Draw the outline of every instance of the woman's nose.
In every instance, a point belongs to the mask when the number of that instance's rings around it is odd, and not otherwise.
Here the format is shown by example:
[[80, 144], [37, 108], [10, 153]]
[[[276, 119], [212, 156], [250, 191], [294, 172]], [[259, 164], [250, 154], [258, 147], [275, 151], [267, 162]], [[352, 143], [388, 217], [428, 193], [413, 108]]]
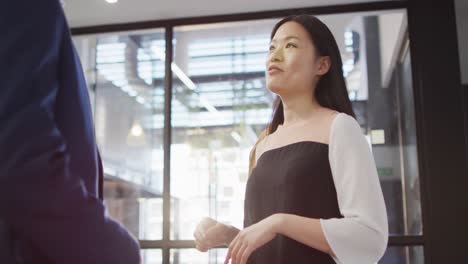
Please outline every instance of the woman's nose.
[[270, 61], [273, 62], [277, 62], [282, 60], [283, 58], [283, 53], [282, 49], [279, 48], [275, 50], [271, 53], [270, 57]]

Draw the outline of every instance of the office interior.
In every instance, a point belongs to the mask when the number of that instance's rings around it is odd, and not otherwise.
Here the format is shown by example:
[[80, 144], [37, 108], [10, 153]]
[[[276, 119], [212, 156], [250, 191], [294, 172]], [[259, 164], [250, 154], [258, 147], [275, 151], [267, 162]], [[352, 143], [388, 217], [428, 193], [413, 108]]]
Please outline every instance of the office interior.
[[201, 217], [208, 216], [237, 227], [243, 224], [243, 202], [247, 178], [249, 153], [259, 134], [270, 121], [275, 96], [265, 88], [265, 62], [273, 25], [286, 15], [304, 13], [317, 16], [330, 28], [338, 43], [343, 61], [343, 70], [354, 111], [374, 157], [387, 208], [390, 238], [387, 251], [379, 264], [462, 263], [467, 259], [466, 240], [468, 229], [463, 218], [466, 213], [468, 198], [468, 43], [468, 0], [423, 1], [419, 0], [392, 1], [360, 0], [223, 1], [203, 0], [192, 2], [185, 1], [65, 0], [64, 8], [87, 81], [94, 118], [96, 136], [104, 167], [104, 201], [111, 216], [120, 222], [140, 241], [142, 264], [188, 264], [223, 263], [228, 248], [217, 248], [205, 253], [196, 250], [193, 241], [193, 231]]

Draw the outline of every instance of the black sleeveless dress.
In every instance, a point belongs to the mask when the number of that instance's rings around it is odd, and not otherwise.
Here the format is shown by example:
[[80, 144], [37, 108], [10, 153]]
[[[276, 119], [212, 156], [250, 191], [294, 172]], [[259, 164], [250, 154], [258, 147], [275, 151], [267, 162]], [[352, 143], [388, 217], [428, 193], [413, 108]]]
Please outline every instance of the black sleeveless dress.
[[[259, 159], [247, 182], [245, 199], [244, 226], [248, 227], [276, 213], [293, 214], [316, 219], [341, 218], [338, 205], [336, 190], [334, 184], [328, 157], [328, 144], [309, 141], [302, 141], [264, 152]], [[282, 235], [278, 235], [273, 240], [253, 252], [249, 259], [248, 264], [331, 264], [336, 262], [329, 255]]]

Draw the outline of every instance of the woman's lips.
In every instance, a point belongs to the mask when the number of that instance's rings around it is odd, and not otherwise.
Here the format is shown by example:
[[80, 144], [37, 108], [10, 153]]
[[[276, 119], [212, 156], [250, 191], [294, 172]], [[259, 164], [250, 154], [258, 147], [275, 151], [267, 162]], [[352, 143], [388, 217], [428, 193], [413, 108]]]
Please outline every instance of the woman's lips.
[[273, 74], [283, 72], [283, 71], [280, 67], [276, 66], [271, 66], [269, 67], [268, 68], [268, 72], [269, 74]]

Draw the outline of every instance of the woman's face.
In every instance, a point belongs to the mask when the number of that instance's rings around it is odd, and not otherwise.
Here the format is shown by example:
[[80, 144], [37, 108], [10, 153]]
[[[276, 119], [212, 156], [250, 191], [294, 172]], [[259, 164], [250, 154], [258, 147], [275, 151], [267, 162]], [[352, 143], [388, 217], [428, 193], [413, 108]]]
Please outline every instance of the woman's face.
[[280, 96], [303, 95], [310, 95], [312, 88], [317, 79], [317, 75], [321, 75], [320, 67], [320, 63], [313, 44], [307, 31], [299, 24], [295, 22], [287, 22], [281, 25], [275, 34], [271, 42], [269, 54], [266, 63], [266, 80], [267, 88], [274, 93]]

